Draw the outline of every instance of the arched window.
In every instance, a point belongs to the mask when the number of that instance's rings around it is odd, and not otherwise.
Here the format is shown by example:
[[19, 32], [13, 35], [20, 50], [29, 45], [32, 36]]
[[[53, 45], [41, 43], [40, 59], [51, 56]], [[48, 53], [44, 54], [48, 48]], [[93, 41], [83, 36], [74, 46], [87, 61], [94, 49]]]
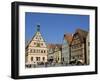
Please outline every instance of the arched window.
[[44, 62], [45, 58], [45, 57], [42, 58]]
[[41, 53], [43, 53], [43, 50], [41, 50]]
[[31, 61], [33, 61], [33, 57], [31, 57]]
[[44, 52], [45, 54], [45, 49]]
[[34, 44], [35, 45], [36, 45], [35, 41]]
[[36, 61], [40, 61], [40, 57], [36, 57]]

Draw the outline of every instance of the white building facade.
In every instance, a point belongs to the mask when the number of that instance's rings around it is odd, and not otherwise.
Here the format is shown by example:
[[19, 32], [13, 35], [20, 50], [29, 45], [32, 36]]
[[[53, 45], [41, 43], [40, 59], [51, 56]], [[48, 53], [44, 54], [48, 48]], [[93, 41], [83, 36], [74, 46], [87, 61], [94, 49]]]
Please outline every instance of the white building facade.
[[46, 63], [47, 61], [47, 53], [48, 55], [47, 49], [48, 51], [46, 43], [43, 38], [40, 32], [40, 25], [37, 25], [37, 30], [31, 41], [30, 41], [25, 50], [26, 50], [25, 55], [25, 61], [26, 67], [32, 67], [42, 63]]

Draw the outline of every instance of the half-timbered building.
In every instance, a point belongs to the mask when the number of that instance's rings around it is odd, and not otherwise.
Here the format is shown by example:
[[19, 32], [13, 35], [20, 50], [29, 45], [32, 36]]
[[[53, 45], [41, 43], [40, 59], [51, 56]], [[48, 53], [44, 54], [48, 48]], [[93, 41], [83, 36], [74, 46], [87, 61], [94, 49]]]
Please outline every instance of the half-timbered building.
[[86, 57], [87, 59], [86, 55], [87, 57], [86, 52], [86, 39], [88, 32], [84, 30], [81, 29], [77, 29], [73, 36], [71, 44], [70, 43], [71, 49], [71, 53], [70, 57], [71, 55], [70, 61], [77, 61], [81, 63], [82, 64], [86, 64], [87, 60]]

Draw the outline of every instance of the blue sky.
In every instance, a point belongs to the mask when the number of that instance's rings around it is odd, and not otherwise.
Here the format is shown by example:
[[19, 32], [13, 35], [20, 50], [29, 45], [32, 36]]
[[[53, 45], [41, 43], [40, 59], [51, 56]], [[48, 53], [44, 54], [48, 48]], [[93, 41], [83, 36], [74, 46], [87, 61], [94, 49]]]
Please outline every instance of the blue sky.
[[30, 41], [35, 33], [36, 31], [36, 27], [37, 29], [36, 25], [39, 24], [40, 24], [40, 30], [42, 35], [44, 39], [47, 43], [62, 43], [62, 41], [64, 33], [74, 33], [77, 28], [79, 28], [83, 29], [87, 31], [89, 30], [89, 16], [87, 15], [80, 15], [64, 14], [58, 14], [44, 13], [40, 13], [26, 12], [25, 15], [25, 42], [28, 41]]

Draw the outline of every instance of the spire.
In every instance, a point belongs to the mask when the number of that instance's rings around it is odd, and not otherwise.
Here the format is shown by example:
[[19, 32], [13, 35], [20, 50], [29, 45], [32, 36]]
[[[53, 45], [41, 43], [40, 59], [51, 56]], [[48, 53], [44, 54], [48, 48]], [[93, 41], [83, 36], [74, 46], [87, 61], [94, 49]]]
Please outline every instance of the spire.
[[37, 24], [37, 30], [39, 33], [40, 29], [40, 24]]

